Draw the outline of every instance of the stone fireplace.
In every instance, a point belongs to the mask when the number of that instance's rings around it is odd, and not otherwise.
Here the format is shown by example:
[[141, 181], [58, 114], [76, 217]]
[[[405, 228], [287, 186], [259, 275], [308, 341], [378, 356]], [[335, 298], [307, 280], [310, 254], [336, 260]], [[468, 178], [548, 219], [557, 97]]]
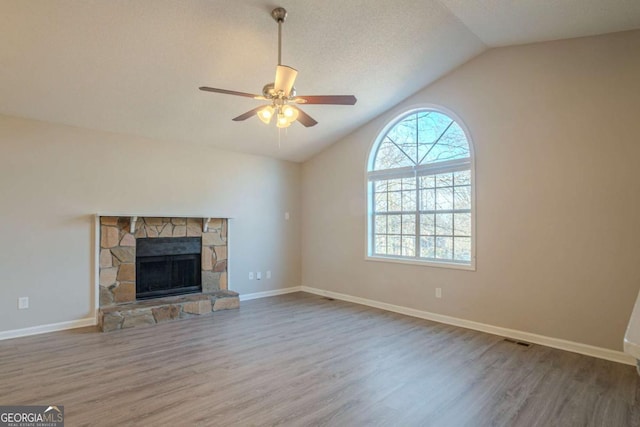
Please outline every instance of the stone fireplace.
[[209, 313], [218, 309], [236, 308], [239, 303], [237, 293], [227, 290], [227, 241], [228, 219], [222, 218], [99, 216], [99, 301], [98, 322], [101, 329], [105, 331], [157, 323], [163, 321]]

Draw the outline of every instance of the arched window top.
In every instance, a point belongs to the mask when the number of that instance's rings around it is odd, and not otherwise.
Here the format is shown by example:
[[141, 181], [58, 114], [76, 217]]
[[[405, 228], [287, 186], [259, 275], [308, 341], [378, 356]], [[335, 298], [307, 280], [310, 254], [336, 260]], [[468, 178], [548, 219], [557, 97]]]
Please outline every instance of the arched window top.
[[369, 171], [376, 171], [419, 166], [453, 160], [470, 159], [470, 147], [465, 133], [459, 124], [445, 113], [439, 111], [423, 109], [405, 115], [395, 122], [378, 142], [373, 161], [370, 165]]

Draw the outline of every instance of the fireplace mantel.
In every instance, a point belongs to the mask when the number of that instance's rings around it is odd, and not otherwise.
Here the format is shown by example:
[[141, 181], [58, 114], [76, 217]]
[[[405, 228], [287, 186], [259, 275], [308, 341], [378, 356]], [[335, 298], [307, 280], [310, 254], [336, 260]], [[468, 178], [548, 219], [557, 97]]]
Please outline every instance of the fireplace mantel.
[[227, 215], [215, 215], [209, 214], [195, 215], [173, 214], [152, 214], [144, 213], [146, 214], [118, 213], [108, 213], [95, 213], [96, 220], [99, 224], [100, 217], [126, 217], [130, 218], [130, 233], [135, 233], [135, 228], [138, 217], [162, 217], [199, 218], [203, 220], [203, 232], [207, 232], [209, 223], [212, 218], [223, 218], [229, 220], [234, 218]]

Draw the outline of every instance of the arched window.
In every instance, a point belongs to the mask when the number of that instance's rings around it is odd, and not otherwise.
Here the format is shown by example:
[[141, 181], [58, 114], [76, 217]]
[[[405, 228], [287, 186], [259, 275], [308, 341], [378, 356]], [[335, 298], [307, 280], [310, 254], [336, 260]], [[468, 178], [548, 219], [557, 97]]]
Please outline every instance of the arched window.
[[467, 134], [459, 122], [441, 110], [429, 108], [410, 111], [388, 125], [371, 149], [367, 174], [368, 182], [368, 258], [424, 263], [440, 266], [455, 266], [474, 269], [474, 205], [472, 148]]

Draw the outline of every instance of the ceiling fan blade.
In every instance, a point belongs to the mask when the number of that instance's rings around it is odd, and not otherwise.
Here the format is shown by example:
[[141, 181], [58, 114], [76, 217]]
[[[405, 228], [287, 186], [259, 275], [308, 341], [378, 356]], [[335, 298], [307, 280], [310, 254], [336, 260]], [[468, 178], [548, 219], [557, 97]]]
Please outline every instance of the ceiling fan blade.
[[294, 106], [290, 106], [295, 109], [299, 112], [297, 119], [303, 126], [307, 127], [311, 127], [317, 124], [318, 122], [306, 113], [299, 108]]
[[345, 105], [354, 105], [357, 101], [356, 97], [352, 95], [330, 95], [326, 96], [300, 96], [296, 97], [293, 101], [297, 103], [304, 104], [322, 104]]
[[246, 112], [232, 119], [234, 121], [243, 121], [253, 116], [255, 116], [260, 109], [264, 108], [264, 105], [262, 105]]
[[286, 66], [282, 65], [278, 65], [277, 67], [275, 80], [274, 85], [274, 89], [276, 92], [282, 91], [284, 94], [284, 96], [288, 96], [292, 89], [298, 72], [293, 68]]
[[229, 90], [216, 88], [206, 87], [200, 87], [199, 89], [203, 91], [233, 95], [247, 97], [255, 99], [266, 99], [262, 96], [248, 93]]

